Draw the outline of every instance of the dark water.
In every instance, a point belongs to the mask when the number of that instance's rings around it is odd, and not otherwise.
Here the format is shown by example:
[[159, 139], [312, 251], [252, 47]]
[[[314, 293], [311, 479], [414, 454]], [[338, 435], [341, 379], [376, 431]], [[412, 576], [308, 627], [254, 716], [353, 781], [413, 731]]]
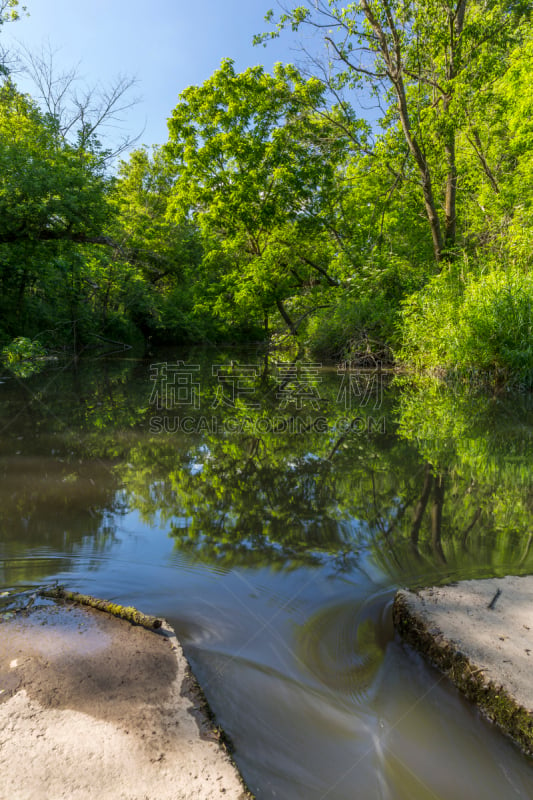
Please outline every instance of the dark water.
[[397, 586], [418, 586], [465, 578], [533, 572], [532, 517], [533, 413], [530, 396], [480, 393], [435, 384], [394, 386], [380, 372], [350, 373], [308, 365], [267, 364], [261, 353], [192, 352], [155, 355], [150, 361], [112, 360], [50, 365], [42, 374], [23, 379], [4, 377], [0, 390], [0, 590], [31, 587], [57, 579], [73, 588], [166, 616], [175, 627], [212, 706], [234, 744], [236, 760], [256, 797], [289, 800], [532, 798], [533, 767], [436, 673], [392, 634], [389, 605]]

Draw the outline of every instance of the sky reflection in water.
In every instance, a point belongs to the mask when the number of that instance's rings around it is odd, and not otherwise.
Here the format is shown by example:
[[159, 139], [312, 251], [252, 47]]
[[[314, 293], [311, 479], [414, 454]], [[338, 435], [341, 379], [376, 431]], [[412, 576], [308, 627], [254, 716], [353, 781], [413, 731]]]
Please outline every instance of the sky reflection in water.
[[[236, 758], [257, 798], [411, 798], [532, 797], [533, 773], [529, 764], [430, 668], [392, 636], [389, 606], [395, 587], [510, 573], [531, 573], [531, 411], [527, 397], [478, 394], [431, 383], [397, 388], [384, 383], [382, 395], [364, 393], [373, 376], [360, 378], [348, 409], [340, 388], [345, 377], [334, 369], [303, 373], [304, 385], [281, 409], [279, 370], [264, 374], [260, 358], [254, 375], [243, 376], [236, 354], [180, 353], [183, 363], [198, 364], [202, 390], [200, 408], [187, 408], [194, 433], [180, 431], [183, 408], [154, 408], [154, 369], [140, 360], [81, 363], [76, 370], [53, 370], [23, 381], [8, 378], [0, 388], [0, 523], [0, 587], [29, 586], [57, 579], [78, 590], [110, 598], [168, 617], [177, 629], [209, 699], [236, 748]], [[220, 371], [213, 376], [212, 363], [223, 364], [224, 392], [239, 380], [252, 381], [232, 405], [220, 402]], [[305, 433], [283, 431], [256, 421], [279, 418], [304, 420]], [[234, 432], [215, 433], [196, 424], [203, 417], [232, 421]], [[169, 417], [168, 432], [157, 431], [156, 417]], [[346, 431], [345, 418], [364, 420]], [[369, 418], [386, 421], [372, 429]]]

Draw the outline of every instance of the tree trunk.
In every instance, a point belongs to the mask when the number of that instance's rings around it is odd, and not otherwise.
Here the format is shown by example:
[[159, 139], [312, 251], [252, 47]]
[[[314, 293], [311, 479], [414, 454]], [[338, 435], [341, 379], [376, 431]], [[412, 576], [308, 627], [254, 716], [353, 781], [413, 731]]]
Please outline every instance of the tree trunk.
[[[456, 205], [457, 183], [456, 151], [455, 148], [455, 131], [451, 131], [444, 146], [447, 165], [447, 176], [445, 198], [445, 231], [444, 246], [447, 252], [452, 250], [455, 245], [456, 237]], [[446, 101], [445, 106], [445, 113], [447, 112], [448, 104]]]
[[435, 202], [429, 165], [422, 149], [413, 132], [408, 111], [407, 97], [403, 80], [403, 65], [401, 45], [401, 38], [396, 28], [393, 15], [388, 2], [384, 0], [383, 6], [392, 38], [392, 43], [390, 48], [382, 23], [374, 13], [367, 0], [359, 0], [362, 10], [374, 33], [374, 37], [397, 99], [401, 127], [410, 152], [415, 162], [420, 179], [425, 211], [431, 232], [434, 255], [437, 262], [442, 261], [443, 245], [443, 238], [437, 208]]
[[426, 463], [424, 467], [424, 482], [421, 496], [415, 508], [410, 538], [411, 546], [414, 551], [418, 552], [418, 544], [419, 534], [425, 510], [426, 509], [433, 483], [432, 469], [430, 464]]
[[276, 304], [280, 314], [287, 325], [292, 335], [292, 336], [296, 337], [297, 333], [296, 327], [293, 322], [280, 299], [276, 299]]
[[[457, 184], [456, 143], [455, 123], [450, 118], [448, 121], [449, 129], [444, 142], [444, 146], [447, 168], [447, 175], [445, 195], [445, 230], [444, 245], [447, 251], [451, 251], [455, 247], [456, 237], [456, 206]], [[448, 67], [446, 71], [446, 77], [449, 88], [460, 70], [463, 31], [467, 0], [459, 0], [455, 10], [450, 9], [448, 13], [449, 43]], [[449, 116], [451, 97], [448, 93], [443, 99], [443, 113], [445, 117]], [[452, 254], [448, 253], [448, 258]]]
[[443, 509], [445, 488], [444, 477], [442, 475], [435, 477], [434, 496], [431, 512], [432, 544], [433, 551], [435, 555], [441, 563], [446, 563], [446, 558], [443, 550], [441, 541], [442, 525], [442, 513]]

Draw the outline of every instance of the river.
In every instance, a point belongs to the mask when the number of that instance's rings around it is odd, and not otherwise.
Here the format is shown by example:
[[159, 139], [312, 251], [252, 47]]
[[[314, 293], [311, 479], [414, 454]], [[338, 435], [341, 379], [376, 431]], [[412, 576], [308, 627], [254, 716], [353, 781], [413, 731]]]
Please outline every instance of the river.
[[260, 351], [198, 350], [158, 352], [146, 359], [116, 357], [50, 363], [41, 373], [24, 378], [4, 374], [0, 386], [0, 591], [34, 587], [57, 580], [71, 589], [111, 599], [169, 618], [217, 717], [233, 744], [235, 759], [257, 800], [368, 800], [449, 800], [533, 798], [533, 766], [432, 668], [393, 634], [390, 607], [396, 587], [429, 585], [467, 578], [533, 573], [532, 518], [533, 409], [530, 396], [395, 378], [377, 369], [354, 373], [345, 367], [269, 360]]

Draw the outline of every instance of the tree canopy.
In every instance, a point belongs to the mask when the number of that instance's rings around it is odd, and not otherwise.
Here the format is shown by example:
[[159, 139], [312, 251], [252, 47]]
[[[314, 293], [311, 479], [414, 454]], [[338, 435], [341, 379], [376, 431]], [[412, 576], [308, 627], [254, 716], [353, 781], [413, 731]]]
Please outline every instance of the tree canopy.
[[226, 60], [212, 77], [201, 86], [185, 89], [169, 121], [169, 141], [164, 150], [176, 173], [169, 213], [179, 218], [193, 220], [211, 244], [213, 258], [220, 261], [218, 297], [214, 298], [215, 308], [231, 305], [238, 316], [254, 315], [261, 321], [266, 320], [273, 309], [278, 309], [293, 333], [297, 329], [283, 303], [299, 289], [303, 292], [312, 284], [336, 285], [338, 280], [328, 272], [327, 258], [320, 252], [329, 248], [323, 236], [332, 207], [338, 198], [343, 165], [350, 148], [350, 139], [331, 123], [324, 113], [324, 87], [316, 78], [304, 79], [296, 69], [278, 64], [271, 76], [258, 66], [237, 74], [231, 60]]
[[[529, 4], [518, 0], [431, 0], [364, 0], [348, 4], [333, 0], [309, 1], [266, 18], [274, 28], [256, 38], [264, 43], [287, 27], [296, 35], [307, 26], [323, 44], [324, 61], [316, 53], [306, 68], [277, 64], [271, 75], [258, 65], [238, 73], [229, 57], [204, 84], [184, 89], [168, 121], [168, 142], [131, 151], [114, 171], [109, 168], [111, 149], [101, 140], [99, 124], [120, 111], [127, 78], [94, 106], [90, 89], [69, 112], [62, 98], [76, 78], [67, 71], [54, 83], [41, 56], [30, 53], [39, 99], [21, 93], [7, 73], [0, 89], [0, 279], [3, 286], [1, 344], [23, 335], [45, 347], [94, 347], [106, 339], [130, 345], [135, 341], [180, 342], [255, 340], [291, 343], [316, 358], [346, 359], [356, 363], [401, 360], [411, 365], [467, 372], [477, 367], [505, 381], [528, 385], [532, 383], [531, 316], [532, 147], [530, 83], [532, 47]], [[379, 123], [358, 118], [353, 101], [358, 92], [381, 107]], [[17, 15], [17, 3], [6, 0], [0, 5], [1, 22]]]

